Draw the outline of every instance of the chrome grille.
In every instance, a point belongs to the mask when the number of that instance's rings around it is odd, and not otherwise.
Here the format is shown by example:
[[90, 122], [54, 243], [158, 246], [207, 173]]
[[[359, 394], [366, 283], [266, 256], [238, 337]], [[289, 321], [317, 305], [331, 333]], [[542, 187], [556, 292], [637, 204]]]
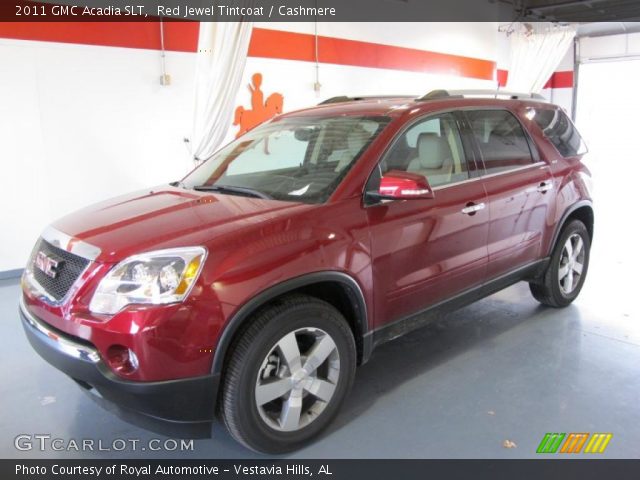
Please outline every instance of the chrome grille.
[[[33, 277], [47, 294], [57, 301], [63, 299], [72, 286], [89, 264], [89, 260], [54, 246], [45, 240], [41, 238], [36, 247], [30, 260], [30, 267]], [[35, 265], [35, 259], [39, 251], [48, 256], [53, 256], [61, 259], [60, 265], [56, 270], [56, 274], [54, 278], [46, 274]]]

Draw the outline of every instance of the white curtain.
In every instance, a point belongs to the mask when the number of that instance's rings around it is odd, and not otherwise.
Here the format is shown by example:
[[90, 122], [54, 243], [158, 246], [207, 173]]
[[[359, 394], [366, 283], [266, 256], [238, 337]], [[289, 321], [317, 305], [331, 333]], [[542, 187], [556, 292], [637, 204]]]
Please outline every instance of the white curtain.
[[539, 93], [563, 59], [572, 43], [577, 30], [572, 26], [547, 28], [536, 31], [530, 24], [526, 24], [526, 28], [512, 33], [510, 37], [510, 64], [506, 90], [524, 93]]
[[224, 139], [231, 124], [235, 100], [241, 83], [246, 61], [253, 22], [200, 22], [196, 70], [194, 115], [192, 133], [190, 140], [191, 150], [194, 160], [204, 160], [214, 153]]

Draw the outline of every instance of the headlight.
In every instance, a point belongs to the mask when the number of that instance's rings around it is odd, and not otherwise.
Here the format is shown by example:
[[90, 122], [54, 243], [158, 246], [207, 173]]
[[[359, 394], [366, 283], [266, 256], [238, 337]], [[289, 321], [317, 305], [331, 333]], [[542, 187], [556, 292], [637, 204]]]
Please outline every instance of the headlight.
[[206, 255], [206, 250], [202, 247], [188, 247], [155, 251], [129, 257], [115, 266], [100, 282], [96, 291], [90, 303], [90, 310], [95, 313], [104, 314], [115, 314], [127, 305], [134, 304], [149, 304], [156, 305], [180, 302], [189, 294], [202, 268]]

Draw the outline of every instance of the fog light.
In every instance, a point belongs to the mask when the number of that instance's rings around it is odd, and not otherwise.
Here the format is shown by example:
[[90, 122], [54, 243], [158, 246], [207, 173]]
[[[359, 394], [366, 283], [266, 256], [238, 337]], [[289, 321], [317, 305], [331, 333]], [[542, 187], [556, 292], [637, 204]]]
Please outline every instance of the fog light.
[[107, 352], [107, 360], [112, 369], [121, 373], [129, 374], [135, 371], [139, 366], [139, 361], [135, 353], [130, 349], [124, 346], [118, 345], [112, 345]]

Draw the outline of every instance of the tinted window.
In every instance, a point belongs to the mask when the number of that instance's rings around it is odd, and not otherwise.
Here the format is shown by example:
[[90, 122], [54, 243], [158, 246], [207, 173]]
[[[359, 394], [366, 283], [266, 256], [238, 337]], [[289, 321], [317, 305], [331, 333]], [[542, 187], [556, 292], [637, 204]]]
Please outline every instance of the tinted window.
[[503, 110], [488, 110], [486, 111], [473, 111], [467, 112], [471, 127], [480, 149], [487, 174], [495, 173], [529, 165], [534, 163], [527, 138], [518, 120], [510, 112]]
[[583, 140], [574, 125], [564, 112], [559, 109], [535, 109], [535, 114], [533, 118], [536, 123], [541, 129], [548, 140], [555, 146], [559, 153], [565, 157], [580, 155], [586, 153], [587, 149]]
[[367, 190], [377, 190], [380, 176], [391, 170], [402, 170], [420, 174], [426, 176], [431, 186], [434, 187], [467, 179], [468, 173], [466, 160], [459, 132], [455, 118], [450, 114], [432, 116], [415, 124], [398, 137], [372, 177], [368, 186]]

